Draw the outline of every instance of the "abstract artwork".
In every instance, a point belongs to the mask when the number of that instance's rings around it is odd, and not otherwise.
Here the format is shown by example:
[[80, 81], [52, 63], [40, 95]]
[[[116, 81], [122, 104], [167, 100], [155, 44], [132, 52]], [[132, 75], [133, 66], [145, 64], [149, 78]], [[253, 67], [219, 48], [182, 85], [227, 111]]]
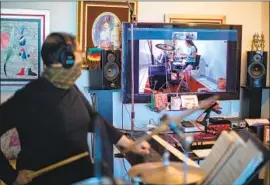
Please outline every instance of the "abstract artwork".
[[45, 38], [49, 32], [49, 10], [39, 10], [17, 9], [1, 9], [1, 90], [7, 88], [11, 87], [16, 86], [22, 87], [30, 81], [38, 78], [41, 74], [43, 67], [41, 56], [41, 46]]

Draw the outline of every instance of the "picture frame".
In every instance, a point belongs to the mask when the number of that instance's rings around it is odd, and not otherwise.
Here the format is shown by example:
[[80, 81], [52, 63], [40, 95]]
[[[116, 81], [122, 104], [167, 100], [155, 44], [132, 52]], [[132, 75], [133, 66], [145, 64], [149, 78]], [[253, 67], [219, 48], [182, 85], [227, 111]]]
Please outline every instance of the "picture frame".
[[270, 125], [265, 125], [264, 128], [264, 144], [269, 145], [270, 145]]
[[[118, 1], [79, 1], [77, 4], [77, 39], [83, 51], [86, 52], [90, 48], [97, 47], [106, 49], [106, 45], [102, 41], [101, 37], [106, 37], [106, 33], [102, 34], [102, 26], [106, 27], [104, 23], [109, 22], [109, 27], [113, 30], [114, 34], [113, 39], [111, 36], [111, 41], [114, 40], [108, 44], [108, 49], [112, 44], [115, 49], [121, 48], [121, 30], [123, 22], [130, 22], [131, 14], [130, 8], [128, 2]], [[137, 11], [138, 1], [130, 1], [130, 4], [133, 10], [135, 16], [137, 17]]]
[[46, 37], [49, 33], [50, 29], [50, 10], [18, 9], [1, 9], [1, 81], [1, 88], [3, 91], [8, 90], [15, 90], [19, 87], [23, 87], [23, 86], [31, 81], [37, 79], [41, 75], [43, 68], [43, 64], [41, 56], [41, 48], [42, 44]]
[[165, 22], [168, 23], [186, 23], [203, 24], [226, 24], [226, 16], [222, 15], [195, 15], [177, 14], [165, 14]]

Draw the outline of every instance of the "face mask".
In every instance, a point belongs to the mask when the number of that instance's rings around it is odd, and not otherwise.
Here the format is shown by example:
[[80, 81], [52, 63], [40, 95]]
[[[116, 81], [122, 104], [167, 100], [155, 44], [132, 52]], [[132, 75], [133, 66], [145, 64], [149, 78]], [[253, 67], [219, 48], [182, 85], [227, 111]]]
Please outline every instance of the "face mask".
[[59, 66], [46, 67], [43, 74], [43, 77], [50, 81], [53, 85], [59, 88], [64, 89], [68, 89], [75, 84], [75, 82], [81, 74], [81, 63], [78, 63], [76, 64], [70, 68], [64, 68]]

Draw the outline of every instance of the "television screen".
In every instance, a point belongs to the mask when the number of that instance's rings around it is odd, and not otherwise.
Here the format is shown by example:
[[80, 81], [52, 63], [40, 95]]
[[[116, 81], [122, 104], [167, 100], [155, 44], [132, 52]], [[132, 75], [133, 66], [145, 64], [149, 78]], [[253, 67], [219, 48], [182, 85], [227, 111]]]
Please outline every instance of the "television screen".
[[133, 29], [134, 49], [134, 68], [132, 72], [131, 67], [131, 31], [129, 23], [123, 23], [123, 45], [122, 49], [123, 57], [123, 78], [122, 83], [126, 102], [129, 102], [131, 91], [131, 73], [134, 72], [134, 84], [135, 102], [148, 102], [150, 95], [157, 91], [169, 94], [195, 94], [202, 96], [216, 94], [220, 94], [221, 99], [239, 99], [240, 70], [241, 50], [241, 26], [223, 25], [203, 25], [175, 24], [141, 23], [136, 24]]

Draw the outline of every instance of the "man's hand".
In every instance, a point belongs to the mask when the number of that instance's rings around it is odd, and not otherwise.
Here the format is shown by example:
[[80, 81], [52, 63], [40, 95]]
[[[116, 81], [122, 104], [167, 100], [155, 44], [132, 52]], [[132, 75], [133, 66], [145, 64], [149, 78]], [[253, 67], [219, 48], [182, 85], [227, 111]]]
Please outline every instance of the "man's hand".
[[143, 141], [143, 142], [137, 145], [133, 151], [136, 153], [143, 154], [149, 154], [150, 152], [150, 146], [148, 142]]
[[132, 140], [128, 138], [124, 135], [123, 135], [118, 142], [117, 145], [121, 147], [126, 148], [132, 147], [131, 151], [132, 151], [139, 154], [149, 154], [150, 147], [149, 143], [144, 141], [135, 146], [135, 142]]
[[23, 185], [27, 184], [33, 180], [29, 177], [30, 172], [31, 173], [33, 173], [33, 171], [27, 170], [22, 170], [20, 171], [19, 171], [18, 175], [14, 183], [12, 184], [15, 185]]

